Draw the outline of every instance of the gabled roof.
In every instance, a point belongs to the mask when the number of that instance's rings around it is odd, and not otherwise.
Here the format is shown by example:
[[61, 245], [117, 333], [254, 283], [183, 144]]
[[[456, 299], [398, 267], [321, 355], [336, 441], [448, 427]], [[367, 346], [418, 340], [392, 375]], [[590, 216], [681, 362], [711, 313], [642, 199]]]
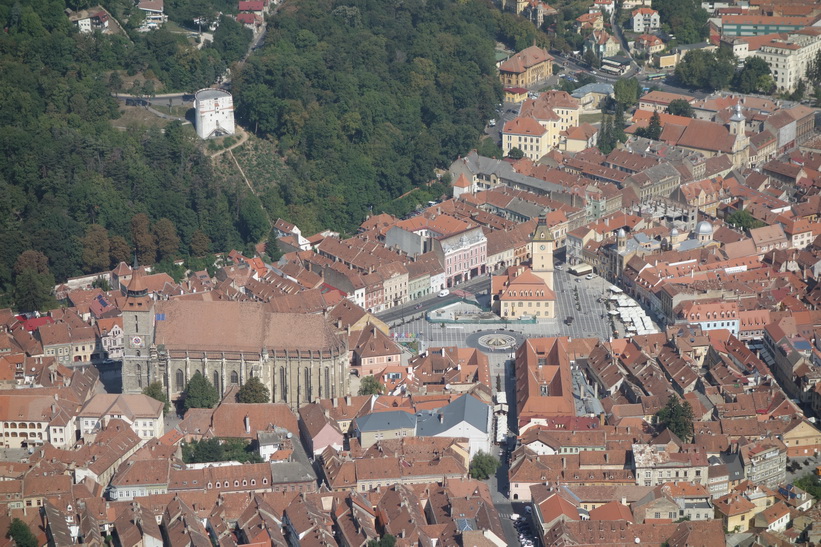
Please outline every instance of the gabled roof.
[[417, 422], [417, 435], [421, 437], [428, 436], [437, 436], [463, 423], [467, 423], [483, 433], [489, 433], [490, 422], [489, 417], [490, 407], [467, 393], [455, 401], [433, 412], [423, 412]]
[[553, 57], [547, 53], [545, 49], [535, 46], [531, 46], [517, 53], [499, 66], [500, 72], [506, 72], [521, 73], [538, 64], [553, 60]]

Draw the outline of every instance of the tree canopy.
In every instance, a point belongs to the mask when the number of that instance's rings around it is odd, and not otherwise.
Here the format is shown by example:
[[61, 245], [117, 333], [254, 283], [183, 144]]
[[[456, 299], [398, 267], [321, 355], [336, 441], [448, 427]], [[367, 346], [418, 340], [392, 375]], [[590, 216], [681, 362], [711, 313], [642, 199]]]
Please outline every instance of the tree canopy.
[[693, 118], [694, 114], [693, 109], [690, 103], [683, 99], [675, 99], [669, 103], [667, 109], [667, 113], [674, 115]]
[[[80, 33], [68, 22], [63, 1], [23, 2], [0, 0], [0, 17], [5, 23], [2, 35], [4, 104], [0, 118], [0, 281], [0, 302], [29, 312], [49, 304], [51, 288], [57, 281], [107, 268], [121, 260], [132, 261], [135, 244], [130, 222], [134, 215], [146, 214], [150, 227], [165, 217], [174, 227], [164, 231], [163, 251], [174, 252], [176, 237], [180, 255], [194, 249], [193, 234], [199, 232], [221, 251], [245, 244], [236, 210], [246, 194], [215, 176], [211, 162], [201, 152], [191, 130], [175, 122], [162, 131], [158, 128], [121, 131], [118, 103], [110, 94], [138, 81], [141, 94], [148, 80], [156, 92], [191, 91], [213, 84], [233, 57], [219, 45], [197, 48], [185, 35], [163, 30], [125, 34]], [[29, 250], [40, 252], [48, 259], [48, 272], [12, 272], [17, 257]], [[121, 21], [128, 17], [135, 4], [129, 0], [112, 0], [105, 4]], [[152, 245], [142, 240], [145, 257], [151, 259]], [[202, 237], [198, 238], [198, 251], [202, 251]]]
[[241, 463], [258, 463], [262, 461], [253, 444], [248, 443], [241, 439], [228, 439], [211, 438], [184, 444], [182, 448], [183, 462], [188, 463], [205, 463], [227, 461], [237, 461]]
[[157, 381], [152, 383], [143, 389], [143, 394], [163, 403], [164, 407], [164, 413], [167, 414], [170, 409], [170, 404], [167, 397], [166, 398], [165, 390], [161, 382]]
[[190, 380], [184, 392], [183, 398], [183, 402], [185, 410], [193, 408], [213, 408], [219, 400], [219, 395], [215, 386], [208, 381], [199, 371], [196, 371]]
[[236, 401], [239, 403], [267, 403], [271, 402], [271, 395], [269, 389], [256, 377], [251, 377], [238, 391], [236, 395]]
[[386, 534], [379, 539], [373, 539], [368, 542], [368, 547], [394, 547], [396, 543], [396, 537], [390, 534]]
[[658, 112], [653, 112], [650, 119], [647, 127], [638, 128], [635, 132], [636, 136], [642, 137], [654, 140], [659, 140], [662, 131], [662, 127], [660, 121], [660, 116]]
[[668, 400], [664, 408], [658, 411], [655, 416], [658, 422], [680, 438], [685, 442], [689, 442], [693, 436], [693, 424], [694, 418], [692, 409], [689, 402], [685, 401], [682, 403], [678, 397], [671, 395]]
[[379, 382], [375, 377], [371, 375], [372, 376], [366, 376], [361, 379], [359, 390], [359, 395], [378, 395], [384, 393], [384, 385]]
[[473, 479], [486, 480], [495, 473], [500, 464], [499, 460], [490, 454], [480, 450], [472, 459], [470, 463], [470, 474]]
[[[355, 0], [328, 10], [323, 0], [296, 0], [268, 25], [264, 49], [251, 57], [233, 81], [238, 119], [259, 135], [273, 138], [295, 174], [277, 185], [277, 198], [295, 211], [304, 211], [319, 225], [352, 231], [368, 211], [378, 212], [387, 203], [433, 177], [433, 167], [444, 167], [477, 144], [485, 120], [494, 116], [494, 104], [501, 102], [501, 86], [495, 68], [494, 38], [519, 44], [519, 27], [511, 23], [510, 14], [502, 14], [482, 1], [385, 3]], [[538, 41], [538, 35], [529, 23], [531, 35]]]
[[38, 543], [36, 537], [29, 527], [27, 523], [18, 518], [14, 517], [5, 536], [13, 539], [17, 547], [38, 547]]
[[719, 90], [728, 87], [735, 74], [735, 59], [730, 48], [722, 47], [714, 52], [701, 49], [690, 51], [676, 67], [675, 74], [681, 82], [688, 86], [708, 90]]
[[735, 227], [747, 230], [767, 226], [764, 222], [759, 220], [754, 217], [747, 210], [738, 210], [727, 217], [727, 223]]
[[707, 35], [708, 30], [707, 23], [709, 16], [706, 10], [701, 7], [701, 2], [697, 0], [652, 0], [652, 8], [658, 11], [661, 23], [665, 29], [675, 36], [676, 41], [680, 44], [689, 44], [701, 42]]
[[758, 57], [752, 56], [745, 59], [742, 69], [737, 73], [733, 79], [733, 86], [734, 90], [744, 93], [770, 93], [774, 87], [774, 82], [771, 75], [771, 70], [767, 62]]

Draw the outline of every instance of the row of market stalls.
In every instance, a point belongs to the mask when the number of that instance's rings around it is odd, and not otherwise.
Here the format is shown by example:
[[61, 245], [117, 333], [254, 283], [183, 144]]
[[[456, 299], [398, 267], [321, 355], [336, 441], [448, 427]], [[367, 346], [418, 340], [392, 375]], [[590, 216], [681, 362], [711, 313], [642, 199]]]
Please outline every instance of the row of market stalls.
[[634, 299], [628, 296], [619, 288], [611, 285], [610, 289], [611, 295], [608, 299], [615, 305], [615, 309], [611, 309], [608, 313], [614, 316], [618, 316], [619, 320], [625, 325], [625, 329], [629, 335], [641, 335], [656, 334], [658, 331], [650, 318]]

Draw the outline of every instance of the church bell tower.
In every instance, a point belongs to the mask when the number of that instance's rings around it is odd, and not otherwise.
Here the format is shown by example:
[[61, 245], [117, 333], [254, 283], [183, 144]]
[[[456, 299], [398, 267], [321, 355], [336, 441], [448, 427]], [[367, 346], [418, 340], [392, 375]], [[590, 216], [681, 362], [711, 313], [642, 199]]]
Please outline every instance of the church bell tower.
[[127, 287], [127, 297], [122, 313], [124, 337], [124, 353], [121, 371], [123, 393], [141, 393], [150, 382], [158, 380], [162, 381], [162, 378], [152, 378], [149, 369], [150, 365], [149, 361], [150, 349], [153, 343], [153, 301], [148, 295], [148, 291], [142, 278], [142, 271], [136, 267]]

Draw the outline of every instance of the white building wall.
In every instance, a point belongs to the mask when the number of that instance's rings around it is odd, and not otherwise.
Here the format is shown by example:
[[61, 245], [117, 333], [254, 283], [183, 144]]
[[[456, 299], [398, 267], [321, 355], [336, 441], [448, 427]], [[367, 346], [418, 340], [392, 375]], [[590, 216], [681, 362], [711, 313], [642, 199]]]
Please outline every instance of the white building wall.
[[215, 89], [204, 89], [197, 92], [195, 98], [196, 126], [197, 133], [200, 138], [205, 139], [216, 136], [231, 135], [235, 133], [233, 100], [230, 93]]

